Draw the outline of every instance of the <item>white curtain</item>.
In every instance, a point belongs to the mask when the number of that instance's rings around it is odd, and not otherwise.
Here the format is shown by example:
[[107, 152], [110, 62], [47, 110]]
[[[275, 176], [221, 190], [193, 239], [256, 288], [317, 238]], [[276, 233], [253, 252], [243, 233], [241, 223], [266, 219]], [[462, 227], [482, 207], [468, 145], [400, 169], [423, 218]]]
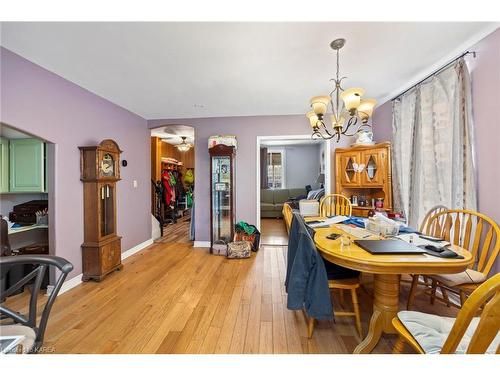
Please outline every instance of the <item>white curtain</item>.
[[477, 205], [474, 160], [470, 76], [465, 60], [461, 58], [445, 69], [416, 86], [393, 101], [393, 170], [394, 208], [404, 212], [411, 227], [418, 227], [428, 210], [439, 204], [452, 208], [461, 208], [476, 210]]

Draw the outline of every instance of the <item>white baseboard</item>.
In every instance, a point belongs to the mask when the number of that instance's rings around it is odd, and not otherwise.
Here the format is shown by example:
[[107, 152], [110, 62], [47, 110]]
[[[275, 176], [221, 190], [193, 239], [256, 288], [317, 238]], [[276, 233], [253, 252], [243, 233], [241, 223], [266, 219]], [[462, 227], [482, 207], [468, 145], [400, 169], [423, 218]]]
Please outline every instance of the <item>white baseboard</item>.
[[58, 295], [60, 295], [68, 291], [73, 288], [82, 283], [82, 278], [83, 274], [82, 273], [64, 282], [60, 290]]
[[[80, 274], [64, 282], [59, 292], [59, 296], [60, 295], [68, 291], [73, 288], [82, 283], [82, 278], [83, 274]], [[129, 257], [154, 243], [152, 238], [145, 241], [122, 253], [121, 258], [123, 260]]]
[[142, 250], [147, 247], [154, 243], [152, 238], [145, 241], [122, 253], [121, 258], [123, 260]]
[[211, 244], [211, 242], [209, 241], [194, 241], [193, 247], [204, 248], [209, 248]]

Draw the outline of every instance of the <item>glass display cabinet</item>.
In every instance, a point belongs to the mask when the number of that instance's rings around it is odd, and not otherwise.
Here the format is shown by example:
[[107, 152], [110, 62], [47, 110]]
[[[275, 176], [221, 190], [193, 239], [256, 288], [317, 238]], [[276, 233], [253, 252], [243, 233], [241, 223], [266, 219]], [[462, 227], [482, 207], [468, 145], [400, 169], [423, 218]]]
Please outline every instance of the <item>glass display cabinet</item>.
[[209, 148], [210, 160], [210, 174], [211, 182], [210, 186], [211, 212], [211, 253], [214, 252], [215, 247], [226, 245], [233, 240], [235, 219], [235, 204], [234, 181], [235, 175], [234, 171], [235, 147], [219, 144]]

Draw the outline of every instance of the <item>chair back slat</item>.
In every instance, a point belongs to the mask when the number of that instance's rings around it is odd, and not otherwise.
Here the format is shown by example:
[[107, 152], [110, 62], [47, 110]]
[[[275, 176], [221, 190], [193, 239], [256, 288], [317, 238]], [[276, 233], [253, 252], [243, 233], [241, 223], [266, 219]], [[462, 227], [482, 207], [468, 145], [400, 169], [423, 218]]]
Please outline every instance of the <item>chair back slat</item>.
[[476, 259], [479, 248], [481, 238], [483, 230], [483, 220], [480, 218], [477, 219], [477, 224], [476, 229], [474, 234], [474, 238], [472, 248], [470, 249], [471, 253], [472, 256], [474, 260]]
[[454, 232], [454, 238], [453, 242], [457, 244], [459, 244], [461, 239], [460, 234], [461, 236], [461, 228], [460, 215], [456, 215], [454, 225], [453, 224]]
[[463, 247], [469, 249], [470, 247], [470, 242], [472, 227], [472, 216], [468, 214], [468, 218], [465, 227], [465, 235], [462, 248]]
[[[447, 241], [453, 244], [464, 248], [470, 252], [475, 261], [468, 267], [482, 273], [488, 275], [500, 251], [500, 229], [497, 223], [486, 215], [474, 211], [454, 209], [439, 212], [431, 217], [427, 223], [427, 234], [433, 233], [434, 236], [443, 238]], [[434, 232], [430, 232], [430, 228], [435, 228]], [[444, 221], [444, 227], [441, 226]]]
[[330, 194], [323, 197], [320, 202], [320, 215], [325, 217], [339, 215], [352, 216], [352, 207], [351, 203], [348, 198], [343, 195], [339, 194]]
[[500, 327], [500, 319], [498, 319], [500, 312], [500, 274], [497, 274], [481, 284], [469, 297], [465, 302], [460, 310], [449, 334], [441, 350], [441, 354], [448, 354], [455, 353], [457, 348], [472, 320], [482, 305], [486, 303], [481, 315], [480, 320], [467, 349], [467, 353], [484, 353], [487, 349], [497, 334]]
[[432, 223], [432, 224], [428, 229], [429, 220], [430, 218], [438, 213], [449, 209], [447, 207], [443, 205], [437, 205], [430, 209], [427, 213], [422, 222], [420, 226], [419, 231], [423, 233], [425, 232], [429, 235], [433, 235], [435, 234], [435, 230], [436, 222]]
[[478, 263], [477, 268], [478, 271], [482, 271], [486, 262], [487, 256], [489, 253], [489, 251], [493, 236], [493, 227], [490, 227], [487, 233], [484, 241], [483, 244], [480, 256]]
[[444, 222], [443, 232], [441, 236], [443, 238], [447, 241], [450, 242], [451, 235], [450, 234], [452, 226], [452, 222], [453, 222], [451, 214], [448, 213], [446, 216], [445, 223]]

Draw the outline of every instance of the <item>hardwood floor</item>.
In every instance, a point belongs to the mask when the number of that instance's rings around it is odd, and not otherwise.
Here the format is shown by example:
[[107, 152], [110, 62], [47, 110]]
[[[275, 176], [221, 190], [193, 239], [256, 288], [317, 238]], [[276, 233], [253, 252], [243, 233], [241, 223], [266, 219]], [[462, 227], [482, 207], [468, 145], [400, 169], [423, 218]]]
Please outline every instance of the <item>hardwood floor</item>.
[[288, 236], [286, 230], [285, 224], [283, 219], [261, 218], [261, 244], [268, 245], [287, 246], [288, 242]]
[[190, 220], [189, 216], [188, 216], [177, 219], [177, 223], [171, 224], [167, 224], [164, 229], [163, 237], [159, 238], [154, 242], [165, 243], [193, 243], [189, 238], [189, 230]]
[[[51, 313], [44, 345], [54, 348], [55, 353], [351, 353], [360, 340], [357, 335], [353, 320], [346, 317], [337, 317], [335, 322], [319, 322], [312, 339], [306, 337], [306, 325], [302, 311], [291, 311], [286, 308], [286, 294], [284, 288], [286, 247], [264, 246], [249, 259], [231, 260], [209, 254], [207, 249], [193, 248], [187, 243], [170, 244], [156, 243], [124, 261], [124, 269], [111, 275], [100, 283], [86, 282], [58, 297]], [[367, 292], [360, 291], [363, 331], [366, 335], [372, 304], [370, 294], [371, 286], [369, 276], [365, 281]], [[432, 306], [417, 296], [414, 307], [429, 312], [457, 312], [438, 304]], [[374, 353], [390, 353], [396, 336], [384, 336]], [[19, 310], [26, 295], [12, 297], [6, 304]], [[404, 284], [401, 301], [405, 303], [409, 285]], [[335, 294], [334, 305], [337, 310], [340, 305]]]

